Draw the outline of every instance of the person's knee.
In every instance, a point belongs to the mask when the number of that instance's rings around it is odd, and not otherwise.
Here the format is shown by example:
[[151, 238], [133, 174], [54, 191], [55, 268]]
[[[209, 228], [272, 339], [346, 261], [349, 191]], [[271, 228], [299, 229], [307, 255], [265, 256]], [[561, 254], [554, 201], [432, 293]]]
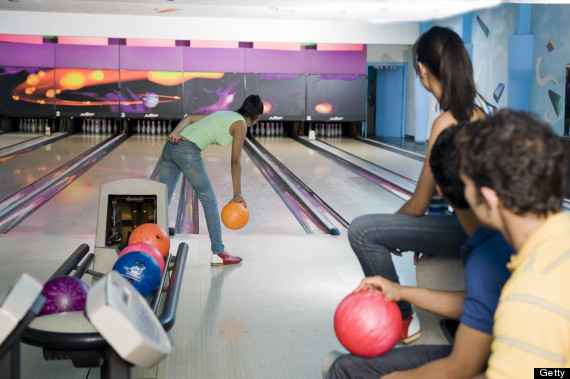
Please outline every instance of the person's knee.
[[345, 363], [350, 361], [349, 355], [341, 355], [334, 361], [326, 373], [325, 376], [326, 379], [337, 379], [348, 378], [347, 372], [347, 368]]
[[217, 200], [215, 194], [207, 194], [199, 196], [199, 199], [204, 209], [216, 208], [217, 210], [218, 206]]
[[359, 216], [352, 220], [349, 226], [348, 231], [348, 235], [349, 241], [358, 241], [362, 239], [364, 226], [367, 222], [366, 221], [367, 216]]

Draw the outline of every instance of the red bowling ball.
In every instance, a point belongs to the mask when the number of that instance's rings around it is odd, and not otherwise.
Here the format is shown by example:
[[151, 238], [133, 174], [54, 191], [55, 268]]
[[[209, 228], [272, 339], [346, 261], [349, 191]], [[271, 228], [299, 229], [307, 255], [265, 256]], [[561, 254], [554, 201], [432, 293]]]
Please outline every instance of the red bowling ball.
[[152, 256], [157, 262], [161, 270], [161, 273], [164, 272], [165, 264], [164, 259], [159, 250], [154, 246], [147, 243], [142, 242], [138, 242], [129, 245], [124, 248], [119, 255], [119, 258], [128, 253], [135, 251], [143, 252], [148, 254]]
[[334, 326], [337, 337], [342, 345], [353, 354], [364, 357], [374, 357], [384, 354], [394, 347], [400, 337], [402, 326], [402, 317], [399, 309], [395, 302], [385, 301], [382, 291], [368, 289], [349, 294], [343, 299], [337, 308], [334, 318]]

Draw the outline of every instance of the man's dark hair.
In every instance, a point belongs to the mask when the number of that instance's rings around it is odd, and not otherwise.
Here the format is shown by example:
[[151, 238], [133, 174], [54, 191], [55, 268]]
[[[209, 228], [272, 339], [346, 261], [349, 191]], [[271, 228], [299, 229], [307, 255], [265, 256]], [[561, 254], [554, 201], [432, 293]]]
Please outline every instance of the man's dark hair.
[[461, 167], [462, 173], [472, 179], [478, 191], [479, 202], [483, 198], [479, 191], [481, 187], [489, 187], [496, 192], [505, 208], [518, 215], [532, 214], [545, 216], [549, 213], [560, 211], [565, 191], [566, 157], [560, 137], [555, 134], [551, 127], [541, 122], [529, 113], [505, 109], [488, 118], [480, 121], [468, 128], [463, 128], [458, 132], [455, 140], [461, 155]]
[[244, 117], [247, 117], [253, 120], [259, 115], [263, 114], [263, 103], [259, 95], [249, 95], [244, 101], [242, 105], [236, 112], [240, 114]]
[[460, 177], [460, 154], [456, 147], [454, 142], [455, 136], [459, 128], [465, 127], [464, 123], [448, 127], [439, 134], [431, 150], [429, 162], [435, 181], [440, 188], [442, 194], [453, 208], [460, 208], [465, 209], [470, 207], [465, 199], [464, 194], [464, 185]]

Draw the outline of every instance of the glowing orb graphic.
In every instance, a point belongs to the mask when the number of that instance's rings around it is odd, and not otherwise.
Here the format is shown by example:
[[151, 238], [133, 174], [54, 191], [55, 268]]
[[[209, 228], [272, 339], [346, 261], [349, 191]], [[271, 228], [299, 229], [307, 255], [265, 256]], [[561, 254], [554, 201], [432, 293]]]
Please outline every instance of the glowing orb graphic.
[[91, 73], [88, 76], [89, 79], [94, 82], [98, 82], [104, 80], [105, 76], [102, 70], [96, 70]]
[[76, 90], [82, 88], [86, 83], [87, 79], [81, 72], [77, 71], [70, 71], [62, 77], [59, 81], [59, 85], [64, 89], [69, 90]]
[[159, 97], [156, 93], [152, 92], [149, 92], [144, 95], [142, 99], [144, 104], [147, 108], [152, 108], [156, 107], [159, 103]]
[[261, 101], [263, 102], [263, 112], [264, 114], [271, 113], [273, 109], [273, 105], [269, 102], [265, 101]]
[[30, 74], [27, 78], [26, 83], [31, 86], [35, 86], [39, 84], [41, 80], [41, 77], [38, 75], [34, 74]]
[[333, 104], [326, 102], [325, 102], [315, 105], [315, 111], [322, 114], [329, 114], [336, 110]]

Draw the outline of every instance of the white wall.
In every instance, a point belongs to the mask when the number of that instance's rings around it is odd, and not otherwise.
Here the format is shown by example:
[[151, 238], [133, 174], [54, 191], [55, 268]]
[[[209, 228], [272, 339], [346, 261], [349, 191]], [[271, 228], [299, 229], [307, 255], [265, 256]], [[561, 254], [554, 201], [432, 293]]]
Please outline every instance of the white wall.
[[222, 40], [252, 42], [260, 41], [283, 42], [381, 44], [412, 44], [419, 35], [419, 23], [381, 24], [361, 24], [349, 22], [345, 23], [318, 21], [218, 19], [171, 17], [165, 18], [153, 16], [124, 16], [93, 14], [37, 12], [0, 11], [0, 34], [12, 34], [125, 38], [144, 38], [190, 40]]
[[376, 62], [389, 63], [403, 63], [408, 61], [408, 57], [410, 45], [379, 45], [373, 44], [367, 46], [367, 62], [376, 63]]

